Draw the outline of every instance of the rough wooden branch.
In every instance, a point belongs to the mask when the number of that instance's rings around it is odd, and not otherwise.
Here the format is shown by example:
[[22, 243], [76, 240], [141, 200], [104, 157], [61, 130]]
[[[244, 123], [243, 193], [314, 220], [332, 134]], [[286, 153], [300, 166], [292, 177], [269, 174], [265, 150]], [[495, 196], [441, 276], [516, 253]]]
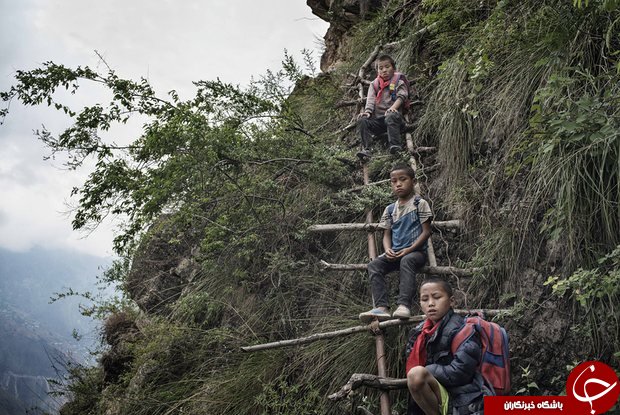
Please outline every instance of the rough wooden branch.
[[[363, 100], [364, 98], [364, 86], [362, 82], [361, 81], [358, 85], [358, 95], [360, 100]], [[360, 112], [362, 107], [363, 107], [363, 104], [356, 106], [357, 112]]]
[[409, 133], [415, 130], [415, 124], [411, 123], [406, 123], [404, 129], [406, 130], [404, 131]]
[[[308, 227], [308, 231], [320, 233], [322, 232], [341, 231], [365, 231], [370, 232], [380, 230], [377, 223], [341, 223], [337, 224], [322, 224], [312, 225]], [[431, 224], [435, 229], [444, 230], [452, 230], [461, 229], [465, 226], [462, 220], [450, 220], [448, 221], [432, 221]]]
[[[452, 275], [458, 277], [470, 277], [475, 273], [484, 271], [484, 268], [460, 268], [445, 266], [425, 266], [420, 271], [421, 273], [435, 275], [445, 275], [449, 276]], [[338, 271], [348, 271], [367, 270], [367, 263], [357, 264], [332, 264], [322, 260], [320, 262], [323, 269]]]
[[358, 72], [358, 79], [363, 80], [368, 69], [376, 59], [382, 49], [388, 49], [396, 46], [407, 41], [411, 41], [412, 39], [423, 35], [433, 30], [437, 27], [439, 22], [435, 22], [419, 30], [410, 36], [401, 40], [389, 43], [382, 45], [377, 45], [370, 54], [367, 59], [360, 68]]
[[374, 61], [378, 55], [382, 48], [382, 45], [377, 45], [373, 50], [367, 59], [364, 63], [360, 68], [358, 75], [359, 79], [364, 79], [366, 72], [370, 66]]
[[461, 277], [470, 277], [477, 273], [483, 272], [486, 268], [460, 268], [448, 266], [426, 266], [421, 269], [422, 273], [433, 275], [441, 275]]
[[437, 260], [435, 254], [434, 245], [432, 239], [432, 237], [429, 237], [427, 241], [427, 249], [428, 267], [429, 269], [433, 269], [437, 268]]
[[354, 118], [349, 124], [341, 129], [342, 130], [337, 131], [337, 133], [341, 133], [350, 131], [351, 130], [356, 127], [357, 123], [357, 118]]
[[375, 415], [363, 406], [358, 406], [357, 409], [357, 411], [362, 413], [364, 415]]
[[412, 168], [413, 168], [415, 172], [417, 169], [417, 164], [414, 157], [413, 158], [414, 149], [415, 151], [414, 146], [413, 139], [411, 134], [408, 129], [407, 132], [405, 136], [406, 138], [406, 144], [408, 151], [410, 154]]
[[434, 152], [436, 151], [436, 147], [418, 147], [414, 149], [414, 152], [419, 153], [429, 153]]
[[323, 260], [320, 261], [321, 268], [327, 270], [344, 271], [367, 270], [367, 264], [335, 264], [329, 263]]
[[368, 326], [358, 326], [331, 332], [314, 334], [307, 337], [289, 340], [285, 340], [257, 345], [251, 346], [241, 347], [241, 350], [247, 352], [252, 352], [256, 351], [304, 344], [311, 343], [315, 341], [329, 339], [362, 332], [369, 330]]
[[402, 389], [407, 387], [407, 379], [386, 378], [375, 375], [356, 373], [351, 376], [349, 380], [339, 391], [328, 396], [328, 399], [337, 401], [347, 398], [351, 392], [363, 386], [369, 387], [382, 390], [395, 390]]
[[424, 167], [418, 170], [422, 173], [428, 174], [433, 172], [441, 168], [441, 163], [437, 163], [431, 166], [425, 167]]
[[334, 109], [338, 109], [340, 108], [352, 106], [360, 104], [360, 105], [364, 103], [363, 99], [357, 98], [359, 99], [347, 101], [341, 101], [337, 103], [334, 105]]
[[347, 230], [354, 231], [365, 231], [370, 232], [378, 230], [378, 223], [341, 223], [339, 224], [322, 224], [312, 225], [308, 227], [308, 231], [313, 232], [319, 233], [335, 231], [343, 231]]
[[[370, 325], [362, 325], [334, 331], [330, 332], [320, 333], [313, 334], [309, 336], [295, 339], [285, 340], [249, 346], [240, 347], [243, 352], [251, 352], [299, 345], [311, 343], [320, 340], [324, 340], [364, 332], [370, 331]], [[427, 316], [423, 315], [416, 315], [406, 319], [394, 319], [381, 322], [377, 325], [381, 329], [418, 323], [424, 320]], [[455, 313], [462, 315], [466, 315], [478, 311], [483, 313], [488, 319], [509, 311], [505, 309], [497, 309], [471, 310], [455, 309]]]
[[346, 74], [350, 79], [350, 82], [346, 82], [345, 85], [345, 87], [349, 88], [354, 86], [359, 82], [358, 75], [354, 73], [350, 72]]

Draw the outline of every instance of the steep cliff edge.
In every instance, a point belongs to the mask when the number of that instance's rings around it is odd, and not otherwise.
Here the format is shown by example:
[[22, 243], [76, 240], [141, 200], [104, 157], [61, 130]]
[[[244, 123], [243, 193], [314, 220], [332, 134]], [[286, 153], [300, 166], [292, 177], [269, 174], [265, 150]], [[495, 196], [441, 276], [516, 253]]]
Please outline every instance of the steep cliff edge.
[[331, 24], [324, 37], [325, 49], [320, 61], [320, 67], [323, 72], [328, 72], [344, 62], [347, 58], [347, 46], [350, 36], [350, 30], [357, 24], [366, 19], [370, 19], [374, 13], [382, 9], [383, 0], [307, 0], [307, 5], [312, 9], [312, 13]]

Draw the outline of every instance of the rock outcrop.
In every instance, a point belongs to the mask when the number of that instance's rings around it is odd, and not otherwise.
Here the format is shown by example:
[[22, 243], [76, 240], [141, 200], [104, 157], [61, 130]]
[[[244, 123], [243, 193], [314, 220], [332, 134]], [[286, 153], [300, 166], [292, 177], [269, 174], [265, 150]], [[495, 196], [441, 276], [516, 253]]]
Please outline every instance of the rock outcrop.
[[167, 216], [163, 215], [149, 231], [148, 235], [134, 256], [131, 271], [126, 281], [126, 287], [131, 297], [141, 309], [150, 313], [165, 313], [167, 305], [176, 301], [184, 288], [196, 275], [199, 271], [199, 266], [194, 258], [198, 238], [191, 229], [179, 229], [178, 224], [170, 222]]
[[324, 37], [325, 45], [325, 50], [321, 58], [320, 68], [323, 72], [327, 72], [340, 64], [346, 57], [344, 51], [346, 48], [349, 30], [356, 24], [364, 20], [382, 7], [382, 0], [307, 0], [307, 5], [312, 9], [312, 13], [331, 24]]

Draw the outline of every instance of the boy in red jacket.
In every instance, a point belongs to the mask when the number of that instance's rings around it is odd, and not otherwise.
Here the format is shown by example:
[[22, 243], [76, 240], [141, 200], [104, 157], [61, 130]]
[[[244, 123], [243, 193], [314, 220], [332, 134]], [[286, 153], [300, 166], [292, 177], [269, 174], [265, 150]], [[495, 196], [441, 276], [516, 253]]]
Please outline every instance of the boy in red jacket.
[[431, 278], [424, 281], [420, 287], [420, 305], [427, 319], [412, 331], [406, 350], [407, 360], [406, 364], [407, 384], [411, 397], [406, 415], [424, 414], [429, 415], [445, 415], [453, 412], [448, 409], [453, 407], [459, 415], [482, 414], [483, 408], [483, 377], [477, 369], [481, 358], [481, 344], [477, 332], [473, 331], [469, 337], [464, 340], [453, 355], [451, 349], [452, 339], [464, 326], [464, 318], [453, 312], [453, 294], [451, 286], [447, 281], [437, 278]]

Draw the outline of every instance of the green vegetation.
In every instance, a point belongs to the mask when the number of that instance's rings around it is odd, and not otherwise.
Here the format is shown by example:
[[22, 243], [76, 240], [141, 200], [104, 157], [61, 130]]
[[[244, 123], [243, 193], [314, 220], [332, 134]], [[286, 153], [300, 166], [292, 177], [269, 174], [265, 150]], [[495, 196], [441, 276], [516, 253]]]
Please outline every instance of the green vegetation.
[[[378, 394], [363, 388], [348, 402], [333, 403], [325, 399], [355, 372], [374, 373], [373, 338], [360, 335], [288, 349], [242, 354], [238, 347], [334, 330], [353, 325], [357, 314], [368, 306], [369, 289], [363, 272], [326, 274], [317, 267], [320, 259], [338, 263], [365, 262], [366, 242], [357, 235], [309, 235], [305, 229], [312, 223], [360, 222], [369, 204], [377, 215], [390, 196], [381, 186], [358, 193], [347, 191], [362, 181], [352, 153], [353, 137], [340, 132], [356, 111], [334, 108], [337, 101], [356, 98], [356, 88], [342, 87], [378, 43], [400, 42], [391, 46], [403, 72], [413, 73], [422, 104], [414, 108], [416, 146], [436, 146], [440, 173], [420, 175], [438, 219], [463, 218], [468, 226], [464, 234], [433, 237], [441, 264], [487, 267], [469, 282], [456, 281], [470, 307], [514, 306], [512, 322], [506, 322], [513, 341], [513, 357], [523, 371], [514, 390], [558, 393], [564, 386], [558, 378], [568, 363], [597, 357], [617, 367], [619, 326], [618, 255], [620, 219], [620, 151], [618, 101], [620, 11], [615, 2], [512, 1], [486, 2], [432, 0], [416, 5], [393, 1], [349, 31], [346, 62], [333, 73], [317, 75], [309, 57], [303, 69], [286, 54], [281, 72], [267, 74], [247, 88], [210, 81], [196, 82], [196, 97], [182, 102], [173, 90], [168, 99], [160, 99], [145, 80], [135, 82], [83, 68], [71, 69], [50, 62], [33, 71], [18, 71], [16, 86], [0, 95], [5, 102], [15, 98], [28, 105], [49, 104], [73, 117], [74, 125], [57, 136], [46, 130], [38, 135], [53, 151], [69, 154], [69, 167], [77, 168], [90, 156], [98, 163], [82, 187], [73, 191], [79, 202], [73, 227], [89, 227], [111, 213], [128, 219], [114, 245], [124, 259], [107, 274], [107, 281], [120, 283], [132, 301], [101, 308], [107, 316], [104, 337], [110, 347], [101, 353], [101, 367], [73, 370], [75, 400], [64, 408], [62, 414], [333, 414], [353, 411], [360, 404], [377, 413]], [[112, 102], [75, 111], [56, 99], [55, 89], [77, 90], [83, 82], [95, 82], [109, 89]], [[133, 114], [148, 118], [141, 135], [125, 147], [102, 138]], [[406, 333], [396, 330], [387, 333], [389, 374], [403, 376], [402, 350]], [[371, 181], [385, 178], [389, 158], [376, 158], [370, 166]], [[396, 410], [403, 411], [405, 392], [392, 393]], [[431, 24], [435, 28], [421, 37], [418, 32]]]
[[595, 268], [589, 269], [580, 268], [568, 277], [554, 275], [549, 277], [545, 284], [551, 286], [555, 295], [562, 297], [566, 295], [575, 301], [575, 312], [581, 314], [582, 318], [574, 328], [577, 332], [590, 339], [594, 350], [600, 355], [615, 353], [617, 358], [620, 347], [620, 327], [617, 320], [618, 315], [615, 309], [620, 293], [620, 244], [610, 253], [599, 259]]

